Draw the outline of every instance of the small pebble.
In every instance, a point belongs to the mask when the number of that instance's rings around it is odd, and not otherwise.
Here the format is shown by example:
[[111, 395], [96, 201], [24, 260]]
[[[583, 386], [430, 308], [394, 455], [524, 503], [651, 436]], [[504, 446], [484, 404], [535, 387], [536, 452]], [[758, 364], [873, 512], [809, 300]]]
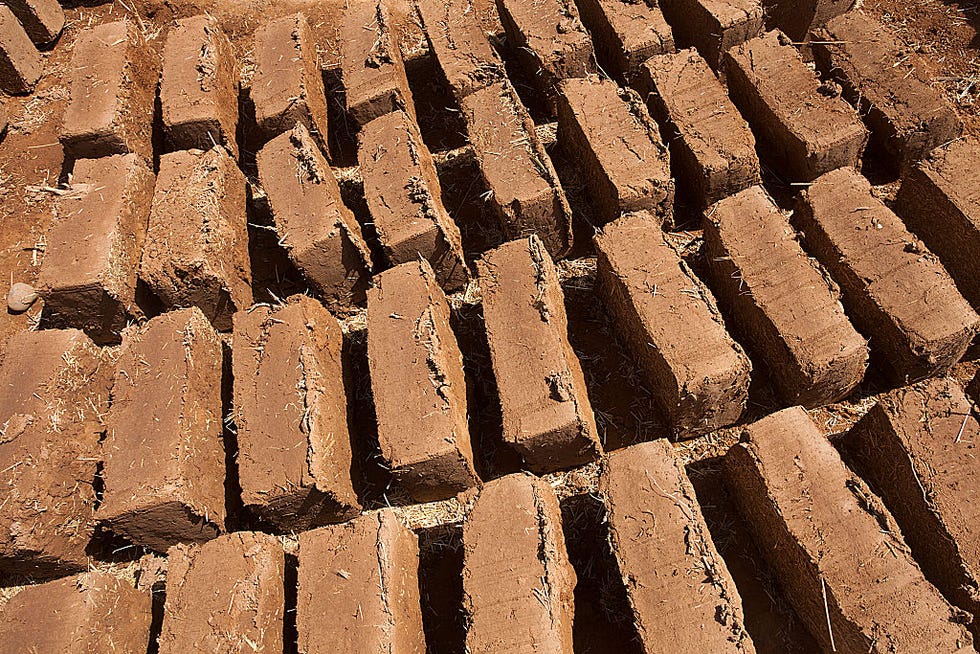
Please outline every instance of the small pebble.
[[31, 285], [24, 283], [16, 283], [12, 285], [8, 294], [7, 305], [10, 312], [15, 313], [22, 313], [28, 310], [34, 304], [38, 297], [37, 293]]

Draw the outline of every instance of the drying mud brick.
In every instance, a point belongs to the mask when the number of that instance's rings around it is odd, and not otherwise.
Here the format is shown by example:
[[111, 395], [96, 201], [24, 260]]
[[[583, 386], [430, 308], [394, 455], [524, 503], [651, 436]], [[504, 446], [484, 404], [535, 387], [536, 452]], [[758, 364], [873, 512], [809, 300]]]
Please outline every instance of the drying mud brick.
[[305, 126], [299, 123], [291, 130], [269, 141], [257, 154], [258, 173], [282, 245], [292, 262], [331, 310], [338, 315], [345, 315], [364, 302], [366, 288], [371, 272], [370, 252], [362, 237], [360, 227], [351, 211], [344, 205], [336, 177]]
[[503, 81], [473, 93], [462, 101], [461, 106], [469, 138], [477, 157], [482, 179], [487, 190], [485, 197], [500, 221], [506, 235], [511, 239], [534, 233], [540, 237], [551, 255], [559, 258], [572, 248], [571, 210], [550, 158], [535, 133], [534, 124], [510, 83]]
[[159, 552], [181, 541], [199, 542], [213, 538], [223, 529], [225, 513], [225, 456], [222, 439], [222, 345], [218, 335], [197, 307], [167, 313], [123, 332], [123, 342], [117, 364], [105, 439], [102, 445], [105, 491], [97, 516], [114, 533]]
[[246, 209], [246, 179], [224, 148], [216, 147], [204, 152], [196, 150], [180, 151], [162, 156], [148, 223], [146, 243], [138, 275], [166, 306], [172, 308], [197, 306], [218, 330], [230, 330], [234, 311], [252, 305], [251, 273], [249, 260]]
[[519, 452], [531, 470], [542, 473], [584, 464], [601, 456], [601, 449], [580, 363], [569, 342], [563, 294], [554, 263], [539, 238], [532, 236], [507, 243], [485, 254], [478, 264], [487, 337], [502, 412], [504, 441]]
[[209, 149], [215, 145], [223, 145], [237, 159], [236, 129], [238, 118], [238, 70], [231, 44], [215, 18], [203, 14], [178, 21], [168, 34], [163, 55], [163, 67], [160, 84], [160, 98], [164, 131], [171, 149]]
[[793, 608], [825, 651], [835, 651], [844, 654], [900, 652], [972, 652], [972, 638], [962, 623], [966, 617], [948, 604], [922, 574], [899, 535], [898, 526], [877, 497], [845, 467], [833, 447], [802, 408], [794, 407], [779, 412], [746, 427], [740, 443], [731, 448], [725, 459], [726, 480], [742, 514]]
[[980, 429], [971, 404], [955, 380], [933, 379], [888, 393], [839, 441], [844, 457], [883, 499], [899, 524], [903, 535], [924, 571], [951, 602], [977, 616], [980, 612], [980, 538], [977, 497], [980, 486], [980, 473], [975, 465], [978, 433]]
[[571, 79], [561, 82], [557, 99], [558, 128], [557, 137], [559, 145], [579, 164], [590, 181], [588, 188], [599, 219], [604, 223], [614, 220], [626, 212], [648, 210], [659, 217], [661, 222], [672, 222], [674, 191], [668, 151], [661, 140], [659, 130], [638, 94], [628, 89], [621, 89], [615, 82], [594, 77]]
[[76, 162], [72, 179], [73, 194], [60, 201], [58, 217], [48, 234], [37, 285], [38, 292], [44, 300], [44, 317], [56, 326], [81, 328], [98, 343], [118, 343], [121, 332], [130, 320], [143, 316], [136, 302], [137, 270], [144, 244], [154, 185], [154, 175], [144, 160], [134, 153], [94, 159], [81, 159]]
[[9, 7], [18, 19], [31, 40], [38, 46], [43, 46], [53, 43], [60, 36], [65, 24], [65, 14], [58, 0], [6, 0], [5, 4]]
[[393, 510], [384, 509], [364, 515], [342, 525], [330, 526], [302, 533], [299, 538], [296, 618], [299, 654], [326, 654], [336, 652], [349, 652], [353, 654], [379, 654], [391, 652], [402, 654], [424, 654], [426, 647], [423, 631], [418, 578], [419, 548], [416, 535], [400, 523]]
[[418, 0], [417, 7], [424, 25], [429, 45], [454, 96], [458, 102], [471, 93], [505, 78], [504, 64], [490, 44], [471, 0]]
[[31, 93], [43, 73], [43, 59], [9, 7], [5, 5], [0, 5], [0, 88], [8, 93], [18, 95]]
[[368, 358], [381, 453], [396, 485], [420, 502], [448, 498], [480, 483], [474, 468], [467, 419], [466, 390], [461, 353], [450, 325], [450, 306], [429, 264], [422, 260], [399, 265], [375, 277], [374, 286], [368, 293]]
[[339, 40], [341, 73], [345, 91], [348, 115], [361, 127], [376, 118], [395, 111], [405, 111], [415, 123], [415, 109], [398, 43], [398, 38], [388, 12], [388, 0], [363, 0], [348, 3], [340, 25], [342, 36]]
[[224, 535], [202, 545], [176, 545], [169, 550], [164, 616], [159, 641], [159, 654], [205, 654], [217, 652], [283, 652], [285, 554], [277, 537], [257, 532], [244, 531]]
[[573, 591], [576, 583], [576, 574], [569, 561], [563, 536], [561, 510], [553, 488], [547, 481], [525, 473], [519, 473], [497, 479], [485, 485], [467, 514], [463, 524], [464, 567], [463, 572], [463, 608], [467, 618], [466, 651], [472, 654], [507, 652], [519, 654], [572, 652]]
[[950, 277], [936, 259], [904, 226], [898, 217], [873, 195], [870, 183], [853, 169], [841, 169], [820, 177], [803, 193], [793, 221], [804, 232], [806, 249], [819, 260], [840, 286], [844, 305], [855, 326], [870, 339], [872, 352], [898, 380], [914, 380], [944, 371], [960, 359], [980, 327], [980, 319], [959, 293]]
[[976, 307], [980, 306], [980, 199], [980, 140], [973, 138], [955, 141], [946, 147], [935, 150], [930, 156], [908, 171], [904, 178], [895, 202], [896, 210], [910, 230], [923, 240], [929, 249], [938, 256], [964, 296]]
[[75, 158], [94, 158], [117, 154], [136, 153], [149, 162], [153, 156], [152, 135], [155, 96], [159, 72], [159, 62], [152, 48], [146, 43], [140, 30], [128, 19], [87, 28], [78, 34], [74, 46], [71, 64], [70, 99], [64, 113], [60, 139], [67, 156]]
[[729, 336], [710, 292], [666, 241], [656, 219], [646, 212], [628, 215], [606, 226], [595, 238], [597, 261], [596, 293], [614, 317], [622, 336], [637, 362], [657, 402], [678, 436], [691, 437], [737, 422], [746, 405], [750, 381], [751, 365], [742, 348]]
[[351, 481], [351, 453], [342, 365], [343, 336], [339, 323], [317, 300], [298, 294], [279, 306], [259, 305], [235, 314], [233, 344], [234, 407], [238, 441], [238, 472], [244, 506], [283, 530], [300, 531], [331, 522], [338, 522], [356, 515], [360, 509]]
[[733, 325], [768, 369], [775, 389], [785, 402], [813, 407], [835, 402], [844, 397], [863, 379], [868, 360], [867, 344], [850, 323], [840, 302], [838, 287], [828, 280], [820, 266], [804, 252], [789, 221], [760, 186], [755, 186], [717, 203], [707, 212], [704, 224], [705, 258], [714, 288]]
[[826, 27], [816, 31], [813, 42], [813, 55], [822, 72], [840, 84], [847, 99], [856, 106], [870, 128], [873, 138], [904, 168], [911, 166], [934, 148], [959, 136], [963, 127], [953, 108], [930, 83], [932, 79], [929, 62], [906, 47], [879, 22], [859, 11], [851, 11], [828, 22]]
[[412, 119], [402, 111], [396, 111], [379, 117], [363, 126], [359, 135], [358, 161], [363, 182], [365, 200], [385, 255], [392, 265], [415, 261], [421, 256], [431, 263], [441, 286], [451, 291], [460, 289], [467, 285], [469, 274], [464, 257], [459, 229], [443, 205], [441, 186], [432, 157]]
[[804, 62], [799, 52], [781, 32], [773, 31], [733, 48], [725, 54], [724, 63], [730, 96], [759, 138], [760, 151], [780, 177], [789, 182], [808, 182], [825, 173], [844, 166], [858, 167], [869, 135], [854, 109], [840, 97], [828, 95], [817, 76]]
[[763, 0], [768, 21], [790, 36], [795, 41], [804, 41], [809, 38], [811, 30], [823, 26], [831, 19], [850, 10], [857, 4], [856, 0]]
[[538, 0], [532, 3], [521, 0], [496, 0], [496, 7], [508, 40], [508, 44], [523, 62], [526, 68], [544, 93], [552, 96], [559, 82], [564, 79], [584, 76], [595, 71], [594, 55], [592, 39], [582, 24], [574, 0]]
[[255, 71], [252, 79], [250, 94], [254, 104], [257, 125], [268, 139], [290, 130], [298, 123], [302, 123], [314, 136], [322, 149], [326, 150], [328, 123], [325, 88], [317, 55], [316, 44], [305, 17], [300, 13], [273, 20], [256, 30], [254, 40]]
[[760, 167], [755, 148], [755, 139], [748, 125], [731, 101], [725, 89], [703, 59], [692, 49], [677, 53], [653, 57], [644, 64], [638, 85], [645, 93], [649, 93], [652, 113], [668, 134], [674, 169], [681, 190], [688, 195], [693, 203], [706, 207], [716, 201], [760, 182]]
[[659, 4], [664, 15], [676, 32], [677, 41], [685, 47], [694, 46], [713, 69], [719, 69], [725, 52], [729, 49], [761, 34], [764, 28], [762, 0], [660, 0]]
[[112, 368], [88, 338], [79, 330], [20, 331], [8, 339], [0, 366], [0, 424], [4, 429], [0, 445], [0, 469], [4, 470], [0, 490], [0, 572], [42, 578], [86, 570], [88, 563], [86, 552], [95, 527], [96, 492], [94, 486], [98, 473], [99, 441], [104, 429], [101, 419], [108, 407]]
[[656, 2], [648, 4], [646, 0], [576, 0], [582, 21], [593, 36], [596, 55], [604, 71], [621, 81], [630, 81], [636, 76], [642, 63], [652, 56], [674, 52], [675, 46], [672, 32]]
[[141, 654], [146, 652], [150, 641], [151, 614], [151, 597], [149, 592], [137, 590], [126, 581], [109, 573], [94, 571], [24, 588], [8, 601], [0, 613], [0, 654], [21, 654], [25, 652], [72, 654], [89, 654], [95, 652], [115, 652], [121, 654]]
[[681, 463], [665, 439], [636, 445], [610, 454], [604, 461], [599, 480], [599, 493], [605, 504], [610, 544], [632, 611], [632, 618], [644, 652], [669, 654], [677, 652], [754, 653], [755, 649], [745, 629], [741, 600], [724, 561], [713, 543], [692, 486]]

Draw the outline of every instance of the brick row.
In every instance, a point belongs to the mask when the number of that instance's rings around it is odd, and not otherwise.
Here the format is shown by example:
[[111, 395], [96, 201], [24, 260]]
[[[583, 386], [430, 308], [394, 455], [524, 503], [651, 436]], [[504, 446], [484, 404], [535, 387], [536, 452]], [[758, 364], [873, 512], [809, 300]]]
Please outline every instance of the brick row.
[[57, 0], [6, 0], [6, 4], [15, 15], [34, 44], [40, 47], [49, 45], [58, 39], [65, 25], [65, 15], [61, 5]]

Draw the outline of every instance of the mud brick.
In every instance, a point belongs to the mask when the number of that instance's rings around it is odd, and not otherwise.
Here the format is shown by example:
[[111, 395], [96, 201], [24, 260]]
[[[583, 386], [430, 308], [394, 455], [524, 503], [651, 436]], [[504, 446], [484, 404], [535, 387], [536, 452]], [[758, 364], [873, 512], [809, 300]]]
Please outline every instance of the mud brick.
[[426, 647], [423, 632], [418, 579], [419, 551], [416, 535], [402, 524], [389, 508], [362, 516], [342, 525], [325, 527], [300, 534], [298, 556], [299, 562], [296, 616], [299, 654], [322, 654], [344, 652], [371, 654], [396, 651], [407, 654], [424, 654]]
[[65, 24], [65, 14], [58, 0], [6, 0], [6, 4], [15, 15], [32, 41], [39, 46], [43, 46], [53, 43], [60, 36]]
[[450, 325], [450, 306], [429, 264], [423, 260], [400, 265], [376, 276], [374, 286], [368, 293], [368, 356], [381, 452], [398, 486], [420, 502], [448, 498], [480, 483], [473, 466], [473, 454], [468, 431], [466, 393], [462, 356]]
[[606, 509], [610, 544], [632, 611], [632, 619], [645, 652], [703, 652], [754, 653], [755, 649], [745, 627], [741, 601], [732, 578], [712, 540], [690, 481], [668, 442], [659, 440], [634, 446], [612, 453], [604, 460], [599, 480], [599, 491]]
[[738, 330], [768, 370], [776, 391], [786, 403], [819, 406], [842, 399], [863, 379], [868, 359], [867, 344], [850, 323], [841, 305], [838, 288], [829, 281], [821, 267], [804, 252], [790, 223], [761, 187], [756, 186], [716, 203], [706, 214], [704, 224], [705, 256], [713, 287], [734, 328]]
[[360, 227], [351, 211], [343, 204], [340, 189], [329, 165], [304, 125], [299, 123], [292, 130], [269, 141], [257, 154], [258, 174], [269, 204], [280, 241], [292, 262], [335, 314], [344, 315], [365, 302], [365, 291], [371, 272], [370, 252], [362, 237]]
[[592, 39], [581, 22], [574, 0], [539, 0], [531, 3], [521, 0], [496, 0], [496, 7], [510, 46], [516, 52], [545, 95], [553, 95], [559, 82], [564, 79], [584, 76], [595, 71], [594, 54]]
[[0, 425], [4, 434], [0, 442], [0, 469], [4, 470], [0, 487], [4, 499], [0, 507], [0, 572], [42, 578], [82, 571], [88, 567], [87, 549], [95, 527], [95, 481], [98, 474], [99, 441], [104, 429], [101, 419], [107, 409], [111, 384], [111, 367], [88, 338], [79, 330], [44, 330], [17, 332], [7, 342], [0, 365]]
[[138, 264], [144, 244], [154, 185], [154, 175], [144, 160], [134, 153], [94, 159], [82, 159], [75, 164], [72, 180], [73, 194], [59, 201], [59, 216], [49, 233], [37, 285], [38, 291], [44, 301], [45, 318], [57, 326], [81, 328], [98, 343], [117, 343], [128, 321], [143, 315], [135, 300]]
[[576, 574], [569, 561], [562, 532], [561, 510], [555, 492], [547, 481], [525, 473], [519, 473], [500, 478], [486, 484], [467, 514], [463, 526], [464, 565], [463, 574], [463, 607], [468, 620], [466, 650], [472, 654], [485, 654], [500, 652], [572, 652], [573, 591], [576, 583]]
[[190, 308], [167, 313], [124, 331], [107, 422], [107, 433], [103, 446], [105, 493], [97, 515], [110, 530], [136, 544], [161, 552], [181, 541], [199, 542], [214, 538], [225, 524], [225, 458], [222, 439], [222, 346], [218, 335], [198, 308]]
[[235, 420], [238, 437], [238, 470], [244, 505], [267, 521], [289, 531], [300, 531], [326, 523], [343, 521], [361, 510], [351, 482], [351, 453], [341, 355], [343, 336], [339, 323], [317, 300], [299, 294], [276, 306], [260, 305], [234, 314], [233, 364]]
[[257, 125], [268, 139], [290, 130], [298, 123], [302, 123], [314, 136], [322, 149], [326, 150], [328, 127], [326, 96], [321, 69], [317, 59], [316, 44], [305, 17], [300, 13], [270, 21], [256, 31], [254, 39], [255, 69], [250, 92], [255, 108]]
[[415, 123], [415, 109], [398, 43], [398, 38], [388, 12], [388, 0], [363, 0], [348, 3], [341, 22], [340, 57], [342, 79], [345, 87], [347, 110], [349, 116], [362, 127], [373, 119], [395, 111], [405, 111]]
[[873, 195], [870, 183], [853, 169], [841, 169], [820, 177], [803, 194], [793, 221], [804, 232], [806, 249], [819, 260], [840, 286], [844, 305], [855, 326], [870, 339], [872, 352], [899, 381], [935, 375], [947, 369], [960, 359], [980, 327], [980, 319], [957, 290], [953, 282], [935, 257], [904, 226], [898, 217]]
[[283, 652], [283, 635], [285, 554], [277, 537], [257, 532], [236, 532], [222, 536], [202, 545], [176, 545], [169, 550], [164, 615], [159, 642], [159, 654], [171, 654], [225, 652]]
[[803, 41], [809, 38], [811, 30], [823, 26], [831, 19], [850, 10], [857, 4], [856, 0], [763, 0], [768, 21], [797, 41]]
[[531, 470], [542, 473], [583, 464], [597, 458], [601, 452], [581, 365], [569, 342], [563, 293], [553, 261], [538, 238], [531, 236], [507, 243], [485, 254], [478, 266], [487, 336], [503, 419], [503, 439], [522, 455]]
[[476, 154], [483, 182], [488, 192], [486, 197], [509, 239], [533, 233], [540, 237], [551, 255], [557, 257], [566, 254], [572, 246], [571, 210], [550, 158], [535, 134], [532, 120], [509, 82], [504, 81], [473, 93], [462, 101], [461, 106], [470, 141]]
[[898, 527], [880, 500], [844, 466], [833, 447], [802, 408], [795, 407], [778, 412], [747, 427], [741, 441], [730, 450], [725, 459], [726, 480], [742, 514], [793, 608], [825, 651], [847, 653], [915, 651], [971, 652], [972, 638], [962, 623], [965, 617], [948, 604], [923, 575], [900, 537]]
[[216, 147], [204, 152], [196, 150], [180, 151], [162, 156], [149, 219], [146, 243], [138, 275], [166, 306], [172, 308], [198, 306], [218, 330], [230, 330], [234, 311], [252, 305], [251, 277], [246, 219], [246, 179], [224, 148]]
[[0, 142], [6, 134], [9, 122], [8, 119], [8, 114], [7, 110], [1, 102], [0, 105]]
[[471, 0], [419, 0], [417, 7], [424, 25], [429, 45], [454, 96], [458, 102], [471, 93], [505, 78], [504, 64], [489, 42]]
[[153, 156], [152, 129], [156, 89], [159, 71], [159, 60], [134, 24], [125, 20], [87, 28], [78, 34], [75, 42], [71, 66], [70, 99], [64, 114], [60, 137], [67, 156], [77, 158], [93, 158], [116, 154], [136, 153], [149, 162]]
[[168, 34], [164, 51], [160, 88], [163, 128], [170, 146], [174, 149], [209, 149], [215, 145], [223, 145], [237, 159], [236, 129], [238, 118], [238, 72], [231, 44], [217, 20], [203, 14], [178, 21]]
[[762, 34], [764, 27], [762, 0], [659, 0], [660, 7], [669, 24], [674, 28], [677, 41], [685, 47], [694, 46], [714, 70], [720, 68], [724, 51]]
[[943, 97], [940, 91], [930, 86], [932, 68], [926, 59], [910, 51], [880, 23], [859, 11], [852, 11], [833, 19], [815, 33], [813, 48], [814, 57], [822, 72], [840, 84], [847, 99], [856, 106], [868, 125], [874, 139], [906, 169], [935, 148], [959, 136], [963, 127], [953, 108]]
[[149, 644], [152, 613], [150, 593], [136, 589], [125, 581], [107, 572], [93, 571], [25, 588], [12, 597], [0, 613], [0, 654], [20, 654], [24, 652], [57, 652], [63, 654], [88, 654], [94, 652], [117, 652], [131, 654], [146, 652]]
[[596, 55], [605, 72], [622, 81], [629, 81], [636, 76], [642, 63], [652, 56], [675, 52], [673, 34], [658, 5], [644, 0], [576, 0], [582, 21], [593, 36]]
[[977, 530], [980, 509], [976, 501], [980, 478], [975, 462], [980, 425], [972, 412], [973, 407], [958, 384], [951, 379], [932, 379], [887, 393], [840, 441], [843, 457], [882, 498], [901, 527], [902, 533], [924, 571], [950, 601], [975, 616], [980, 614], [980, 534]]
[[615, 318], [622, 336], [637, 362], [657, 402], [678, 436], [691, 437], [731, 424], [738, 420], [747, 402], [751, 365], [742, 348], [729, 336], [710, 292], [666, 241], [656, 219], [646, 212], [627, 215], [606, 226], [594, 240], [597, 259], [596, 293]]
[[404, 112], [396, 111], [379, 117], [363, 126], [359, 135], [358, 160], [362, 177], [366, 203], [386, 257], [392, 265], [415, 261], [421, 256], [432, 264], [440, 284], [450, 291], [465, 288], [469, 275], [462, 248], [460, 230], [443, 205], [441, 187], [432, 157], [412, 119]]
[[858, 167], [868, 138], [868, 132], [852, 107], [839, 97], [828, 96], [814, 73], [804, 62], [799, 52], [781, 32], [773, 31], [728, 50], [724, 57], [729, 95], [760, 139], [760, 150], [779, 174], [789, 182], [808, 182], [831, 170], [846, 166]]
[[668, 152], [661, 140], [658, 128], [638, 94], [628, 89], [620, 89], [615, 82], [594, 77], [564, 80], [560, 85], [557, 101], [558, 124], [557, 137], [559, 145], [581, 165], [590, 182], [587, 186], [601, 222], [613, 221], [625, 212], [648, 210], [657, 215], [661, 222], [673, 222], [673, 190]]
[[967, 384], [966, 393], [975, 405], [980, 405], [980, 372], [979, 370], [972, 380]]
[[909, 170], [904, 178], [895, 202], [896, 210], [910, 230], [923, 240], [929, 249], [938, 256], [964, 296], [976, 307], [980, 307], [980, 236], [980, 167], [976, 166], [980, 158], [980, 141], [975, 138], [955, 141], [947, 146], [933, 151], [932, 155]]
[[21, 95], [31, 93], [43, 73], [43, 59], [9, 7], [5, 5], [0, 5], [0, 88], [9, 93]]
[[644, 64], [638, 85], [645, 92], [650, 94], [650, 106], [653, 114], [669, 136], [674, 172], [681, 190], [689, 195], [692, 201], [705, 207], [718, 200], [760, 183], [760, 167], [755, 148], [755, 139], [748, 125], [731, 101], [725, 89], [702, 58], [692, 49], [677, 53], [653, 57]]

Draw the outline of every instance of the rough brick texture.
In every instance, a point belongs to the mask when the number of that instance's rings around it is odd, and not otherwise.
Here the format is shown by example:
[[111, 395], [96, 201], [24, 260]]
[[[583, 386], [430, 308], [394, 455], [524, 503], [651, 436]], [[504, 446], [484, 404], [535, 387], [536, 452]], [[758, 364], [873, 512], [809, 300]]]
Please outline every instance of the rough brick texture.
[[794, 223], [804, 232], [806, 249], [819, 260], [840, 286], [844, 305], [855, 326], [870, 339], [872, 352], [897, 380], [916, 379], [944, 371], [960, 359], [980, 327], [980, 319], [959, 293], [949, 276], [935, 257], [904, 226], [898, 217], [873, 195], [870, 183], [853, 169], [841, 169], [818, 178], [803, 194], [793, 218]]
[[149, 593], [135, 589], [127, 582], [107, 572], [92, 571], [78, 575], [24, 588], [8, 601], [0, 613], [0, 654], [21, 654], [25, 652], [47, 652], [63, 654], [89, 654], [95, 652], [114, 652], [135, 654], [147, 651], [150, 639], [151, 615], [151, 598]]
[[796, 407], [779, 412], [746, 427], [742, 442], [732, 447], [725, 459], [726, 480], [740, 510], [793, 608], [824, 650], [848, 653], [915, 651], [971, 652], [973, 643], [960, 615], [925, 578], [911, 557], [894, 520], [877, 497], [845, 467], [833, 447], [802, 408]]
[[936, 147], [957, 137], [962, 132], [962, 125], [953, 108], [936, 88], [931, 87], [932, 76], [930, 63], [923, 57], [909, 50], [889, 30], [874, 19], [859, 11], [851, 11], [829, 21], [825, 27], [815, 32], [813, 51], [814, 57], [822, 72], [843, 86], [844, 96], [857, 107], [872, 132], [872, 138], [906, 169]]
[[9, 94], [24, 95], [33, 91], [43, 72], [44, 61], [11, 9], [5, 4], [0, 6], [0, 87]]
[[605, 506], [610, 546], [632, 610], [632, 620], [645, 652], [669, 652], [755, 653], [755, 649], [746, 630], [741, 600], [724, 561], [715, 547], [684, 467], [667, 441], [658, 440], [615, 451], [604, 460], [599, 481], [599, 492]]
[[980, 307], [980, 236], [980, 168], [976, 165], [980, 158], [980, 140], [970, 138], [956, 141], [935, 151], [906, 174], [895, 202], [896, 210], [910, 230], [923, 240], [932, 252], [938, 256], [964, 296], [976, 307]]
[[147, 237], [138, 275], [167, 308], [199, 307], [219, 331], [229, 331], [234, 311], [252, 305], [251, 275], [246, 220], [246, 179], [224, 148], [216, 147], [205, 152], [194, 150], [175, 152], [162, 156], [148, 223]]
[[587, 188], [601, 222], [610, 222], [626, 212], [648, 210], [659, 216], [662, 222], [672, 223], [674, 190], [670, 172], [669, 154], [661, 140], [658, 128], [640, 97], [633, 91], [619, 88], [614, 82], [595, 77], [564, 80], [559, 86], [557, 101], [558, 124], [557, 137], [559, 145], [579, 164], [590, 181]]
[[637, 86], [649, 97], [651, 111], [668, 136], [679, 193], [686, 194], [692, 203], [705, 207], [722, 198], [759, 183], [761, 179], [755, 139], [746, 122], [732, 103], [725, 89], [702, 58], [692, 49], [677, 53], [653, 57], [644, 64]]
[[775, 390], [786, 403], [819, 406], [842, 399], [863, 379], [868, 359], [868, 345], [852, 326], [841, 305], [837, 286], [829, 281], [823, 269], [804, 252], [788, 219], [760, 187], [753, 187], [717, 203], [708, 211], [704, 222], [705, 256], [714, 290], [733, 327], [756, 356], [765, 364]]
[[645, 0], [576, 0], [581, 19], [593, 37], [596, 56], [604, 71], [621, 81], [630, 81], [636, 76], [643, 62], [652, 56], [675, 52], [673, 33], [657, 3], [648, 4]]
[[222, 346], [218, 335], [198, 308], [169, 312], [125, 331], [117, 365], [103, 449], [105, 493], [97, 516], [110, 530], [134, 543], [161, 552], [178, 542], [209, 540], [223, 529], [225, 514], [225, 456], [222, 440]]
[[463, 572], [463, 609], [467, 618], [466, 650], [469, 654], [559, 652], [572, 652], [573, 593], [577, 575], [569, 562], [562, 531], [562, 518], [558, 499], [548, 481], [523, 473], [519, 473], [497, 479], [485, 485], [463, 522], [464, 567]]
[[87, 337], [79, 330], [45, 330], [17, 332], [7, 340], [0, 366], [0, 423], [4, 432], [0, 444], [0, 468], [4, 471], [0, 490], [0, 571], [40, 578], [84, 571], [88, 565], [87, 549], [95, 527], [96, 483], [100, 438], [104, 430], [102, 419], [108, 407], [112, 367]]
[[595, 240], [597, 259], [596, 293], [613, 316], [655, 399], [678, 435], [689, 438], [736, 422], [747, 403], [751, 365], [743, 350], [728, 334], [711, 294], [668, 243], [653, 216], [640, 212], [626, 216], [606, 226]]
[[58, 216], [48, 235], [37, 286], [39, 293], [44, 300], [45, 319], [57, 326], [81, 328], [98, 343], [118, 343], [121, 332], [131, 320], [142, 316], [142, 311], [136, 303], [137, 270], [144, 245], [155, 179], [146, 162], [135, 153], [77, 161], [72, 178], [73, 194], [60, 200]]
[[202, 14], [177, 21], [168, 34], [163, 55], [163, 67], [160, 84], [160, 97], [163, 127], [169, 146], [173, 149], [209, 149], [217, 144], [226, 147], [233, 156], [237, 158], [236, 128], [238, 119], [238, 67], [231, 44], [215, 18]]
[[450, 325], [450, 307], [430, 265], [423, 260], [400, 265], [378, 275], [368, 295], [368, 358], [381, 452], [397, 486], [409, 493], [417, 502], [448, 498], [480, 482], [474, 469], [467, 419], [466, 389], [462, 356]]
[[601, 452], [581, 365], [569, 342], [563, 295], [554, 263], [539, 238], [532, 236], [510, 242], [485, 254], [478, 266], [487, 336], [503, 419], [503, 439], [522, 455], [529, 468], [537, 472], [546, 472], [582, 464], [597, 458]]
[[773, 31], [728, 50], [724, 57], [729, 94], [758, 136], [761, 154], [781, 178], [789, 182], [806, 182], [834, 169], [846, 166], [858, 167], [868, 138], [867, 131], [852, 107], [839, 97], [830, 95], [815, 74], [804, 62], [799, 52], [782, 32]]
[[65, 25], [65, 14], [58, 0], [6, 0], [5, 3], [16, 16], [32, 41], [39, 46], [45, 46], [52, 43], [58, 39]]
[[366, 203], [386, 257], [392, 265], [415, 261], [421, 256], [431, 263], [439, 281], [447, 290], [458, 290], [466, 285], [469, 275], [464, 257], [459, 229], [443, 204], [440, 182], [430, 153], [412, 119], [405, 112], [397, 111], [377, 118], [362, 127], [358, 155]]
[[364, 515], [344, 524], [320, 528], [300, 534], [298, 557], [299, 561], [296, 617], [299, 654], [324, 654], [344, 652], [424, 654], [426, 647], [422, 624], [418, 576], [419, 557], [418, 540], [414, 533], [402, 525], [390, 508]]
[[333, 313], [340, 316], [348, 314], [358, 305], [363, 305], [371, 271], [371, 254], [362, 236], [360, 225], [350, 210], [344, 205], [336, 177], [305, 126], [300, 122], [291, 130], [269, 141], [257, 155], [258, 172], [281, 244], [292, 262]]
[[326, 149], [328, 125], [325, 88], [318, 60], [315, 41], [305, 17], [301, 14], [294, 14], [268, 22], [256, 30], [254, 44], [255, 68], [250, 91], [255, 108], [256, 122], [267, 139], [290, 130], [298, 123], [302, 123], [314, 136], [322, 149]]
[[278, 538], [267, 534], [246, 531], [227, 534], [202, 545], [177, 545], [169, 550], [164, 615], [159, 641], [159, 654], [203, 654], [217, 652], [282, 652], [283, 634], [285, 555]]
[[572, 248], [571, 210], [550, 158], [535, 134], [533, 122], [510, 83], [503, 81], [473, 93], [463, 100], [461, 107], [469, 138], [477, 157], [482, 179], [487, 190], [485, 197], [500, 221], [506, 235], [511, 239], [533, 233], [540, 237], [552, 256], [562, 256]]
[[63, 117], [60, 139], [67, 155], [76, 158], [91, 158], [134, 152], [148, 162], [152, 160], [152, 131], [155, 96], [160, 64], [152, 48], [147, 45], [140, 30], [130, 21], [124, 20], [90, 27], [79, 33], [75, 41], [71, 63], [70, 98]]
[[755, 37], [763, 31], [764, 23], [762, 0], [659, 0], [659, 4], [667, 20], [674, 29], [678, 43], [684, 47], [694, 46], [711, 66], [716, 69], [720, 68], [723, 55], [728, 49]]
[[359, 504], [351, 482], [351, 453], [342, 365], [343, 335], [339, 324], [317, 300], [298, 294], [277, 306], [260, 305], [234, 314], [233, 366], [235, 421], [237, 432], [239, 481], [245, 506], [266, 520], [286, 530], [298, 531], [330, 522], [346, 520], [359, 512]]

